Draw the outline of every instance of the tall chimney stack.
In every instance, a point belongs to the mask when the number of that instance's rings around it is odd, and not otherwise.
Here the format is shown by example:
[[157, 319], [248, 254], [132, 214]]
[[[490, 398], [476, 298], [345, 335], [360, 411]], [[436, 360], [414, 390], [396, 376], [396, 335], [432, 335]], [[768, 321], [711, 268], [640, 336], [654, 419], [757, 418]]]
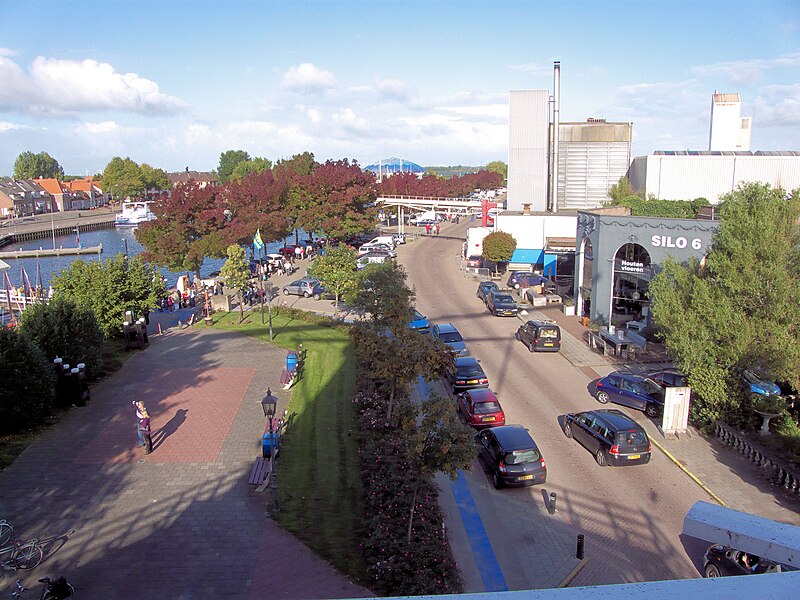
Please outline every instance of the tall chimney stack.
[[560, 96], [560, 61], [554, 61], [554, 80], [553, 103], [553, 119], [552, 148], [552, 162], [550, 199], [548, 211], [553, 212], [558, 211], [558, 170], [559, 166], [558, 161], [559, 148]]

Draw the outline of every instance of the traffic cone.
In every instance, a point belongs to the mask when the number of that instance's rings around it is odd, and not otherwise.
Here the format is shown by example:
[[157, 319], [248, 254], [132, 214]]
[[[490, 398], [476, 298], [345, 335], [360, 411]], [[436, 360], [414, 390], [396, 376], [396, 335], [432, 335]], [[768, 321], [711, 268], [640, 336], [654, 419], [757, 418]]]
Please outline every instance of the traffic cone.
[[162, 335], [162, 330], [161, 325], [162, 324], [158, 323], [158, 331], [159, 335]]

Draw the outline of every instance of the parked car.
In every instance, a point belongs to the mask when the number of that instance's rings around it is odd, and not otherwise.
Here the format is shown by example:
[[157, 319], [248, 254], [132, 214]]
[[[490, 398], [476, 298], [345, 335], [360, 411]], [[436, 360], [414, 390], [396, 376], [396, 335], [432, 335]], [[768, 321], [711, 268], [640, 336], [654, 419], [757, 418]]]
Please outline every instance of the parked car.
[[518, 306], [510, 294], [503, 292], [493, 292], [487, 295], [486, 305], [489, 311], [495, 316], [516, 316], [518, 312]]
[[395, 246], [402, 244], [405, 244], [406, 242], [405, 234], [395, 233], [391, 236], [394, 242]]
[[452, 392], [455, 394], [468, 389], [489, 387], [489, 381], [484, 371], [476, 358], [470, 356], [454, 358], [454, 367], [449, 374]]
[[483, 281], [478, 284], [478, 287], [476, 293], [476, 297], [482, 300], [486, 304], [488, 294], [495, 291], [499, 291], [499, 286], [495, 282], [489, 281]]
[[295, 256], [295, 250], [297, 247], [296, 243], [295, 244], [287, 245], [279, 249], [277, 252], [286, 258], [291, 258]]
[[375, 237], [374, 237], [366, 243], [370, 245], [379, 244], [384, 244], [388, 245], [393, 250], [395, 245], [394, 235], [380, 235]]
[[478, 255], [471, 255], [467, 257], [466, 266], [470, 268], [481, 268], [483, 263], [482, 256]]
[[524, 271], [512, 271], [507, 282], [507, 286], [516, 289], [533, 287], [533, 286], [542, 284], [547, 280], [540, 275]]
[[566, 414], [563, 426], [564, 435], [568, 438], [573, 438], [593, 454], [598, 465], [602, 466], [613, 465], [636, 465], [649, 463], [651, 456], [651, 446], [648, 436], [642, 427], [618, 409], [608, 409]]
[[384, 252], [388, 254], [392, 258], [396, 257], [396, 253], [391, 245], [384, 243], [370, 243], [368, 244], [363, 244], [358, 250], [358, 254], [361, 255], [371, 252]]
[[504, 486], [526, 486], [545, 483], [547, 472], [545, 461], [537, 445], [526, 429], [519, 425], [505, 425], [481, 431], [476, 437], [479, 449], [479, 457], [489, 469], [494, 487], [498, 489]]
[[415, 309], [412, 310], [410, 318], [409, 327], [411, 330], [418, 331], [422, 333], [428, 333], [430, 329], [430, 325], [426, 317], [419, 312]]
[[661, 369], [663, 370], [654, 371], [647, 374], [647, 378], [651, 379], [663, 387], [684, 387], [688, 386], [688, 376], [675, 369]]
[[703, 573], [705, 577], [709, 578], [755, 574], [774, 573], [779, 573], [783, 571], [781, 565], [767, 559], [718, 544], [714, 544], [708, 548], [704, 556], [704, 566]]
[[439, 340], [446, 344], [455, 356], [465, 356], [469, 354], [469, 350], [460, 333], [454, 325], [448, 323], [446, 324], [435, 324], [431, 329], [431, 333], [434, 338]]
[[779, 396], [781, 391], [778, 385], [755, 371], [750, 369], [742, 369], [740, 373], [742, 383], [753, 399], [768, 396]]
[[377, 251], [369, 252], [358, 257], [357, 262], [357, 269], [361, 270], [369, 264], [376, 263], [383, 263], [392, 259], [391, 258], [388, 253]]
[[528, 348], [530, 352], [541, 351], [558, 352], [560, 349], [561, 334], [559, 326], [553, 320], [529, 320], [520, 326], [515, 334], [515, 338], [520, 341]]
[[311, 278], [303, 278], [292, 282], [283, 287], [283, 295], [296, 295], [306, 297], [312, 297], [316, 300], [320, 300], [326, 292], [318, 280]]
[[468, 390], [458, 395], [457, 400], [457, 410], [463, 417], [468, 424], [477, 429], [505, 425], [505, 417], [504, 412], [494, 392], [487, 388]]
[[645, 376], [618, 372], [614, 372], [598, 381], [596, 386], [595, 397], [602, 405], [611, 402], [643, 411], [650, 418], [656, 418], [663, 410], [665, 393], [659, 384]]

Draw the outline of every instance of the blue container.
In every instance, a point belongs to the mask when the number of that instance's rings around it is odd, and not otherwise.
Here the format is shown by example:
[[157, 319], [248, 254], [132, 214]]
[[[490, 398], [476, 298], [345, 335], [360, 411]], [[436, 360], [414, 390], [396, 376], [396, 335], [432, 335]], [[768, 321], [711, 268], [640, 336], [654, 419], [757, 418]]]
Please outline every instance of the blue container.
[[297, 366], [298, 362], [298, 357], [296, 353], [288, 353], [286, 360], [286, 367], [287, 371], [291, 372], [295, 370]]
[[263, 436], [262, 443], [262, 457], [269, 458], [272, 454], [273, 450], [277, 451], [279, 444], [279, 432], [265, 432]]

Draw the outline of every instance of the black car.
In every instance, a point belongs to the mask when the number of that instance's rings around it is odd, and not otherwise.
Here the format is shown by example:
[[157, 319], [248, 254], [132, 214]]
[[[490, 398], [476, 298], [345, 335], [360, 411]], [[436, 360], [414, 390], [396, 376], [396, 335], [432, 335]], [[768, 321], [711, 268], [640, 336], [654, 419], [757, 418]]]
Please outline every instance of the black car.
[[744, 575], [782, 572], [781, 565], [772, 561], [758, 557], [758, 556], [717, 544], [709, 547], [704, 556], [704, 576], [708, 578]]
[[529, 320], [520, 326], [515, 334], [515, 338], [520, 341], [528, 348], [530, 352], [541, 351], [559, 352], [560, 348], [561, 333], [560, 329], [554, 321], [548, 320]]
[[498, 489], [503, 486], [525, 486], [545, 483], [547, 473], [545, 461], [535, 442], [525, 428], [519, 425], [505, 425], [484, 430], [476, 436], [480, 458], [489, 469], [491, 474], [494, 487]]
[[518, 306], [510, 294], [503, 292], [493, 292], [487, 295], [486, 305], [489, 311], [495, 316], [516, 316], [518, 312]]
[[489, 281], [483, 281], [479, 283], [476, 293], [476, 297], [480, 299], [486, 303], [488, 294], [489, 294], [495, 291], [499, 291], [499, 286], [495, 282]]
[[663, 387], [688, 387], [688, 376], [674, 369], [664, 369], [662, 370], [654, 371], [647, 374], [648, 378], [654, 381]]
[[507, 285], [516, 289], [525, 288], [529, 288], [534, 286], [541, 285], [546, 281], [546, 278], [531, 272], [517, 271], [513, 271], [509, 277]]
[[656, 382], [644, 376], [619, 372], [614, 372], [600, 379], [596, 385], [595, 396], [598, 402], [605, 404], [610, 401], [614, 403], [644, 411], [649, 418], [656, 418], [663, 410], [665, 394], [664, 389]]
[[649, 463], [651, 456], [651, 446], [648, 436], [642, 427], [621, 411], [613, 409], [566, 414], [563, 426], [564, 435], [569, 438], [573, 438], [593, 454], [598, 465], [602, 466], [613, 465], [636, 465]]
[[476, 358], [469, 356], [459, 357], [454, 359], [454, 367], [449, 374], [453, 394], [469, 389], [489, 387], [489, 382], [487, 377], [481, 366]]

